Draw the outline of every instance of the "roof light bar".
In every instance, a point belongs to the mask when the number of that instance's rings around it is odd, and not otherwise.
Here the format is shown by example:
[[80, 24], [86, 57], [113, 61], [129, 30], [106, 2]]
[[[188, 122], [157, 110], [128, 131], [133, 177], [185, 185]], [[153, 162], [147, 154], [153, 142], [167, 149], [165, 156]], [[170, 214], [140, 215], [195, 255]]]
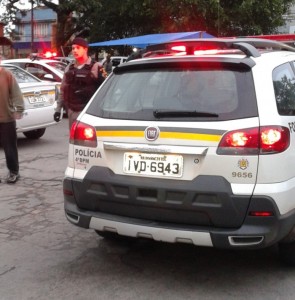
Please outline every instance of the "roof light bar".
[[186, 52], [186, 46], [184, 45], [176, 45], [178, 46], [173, 46], [172, 45], [171, 50], [176, 51], [182, 52]]

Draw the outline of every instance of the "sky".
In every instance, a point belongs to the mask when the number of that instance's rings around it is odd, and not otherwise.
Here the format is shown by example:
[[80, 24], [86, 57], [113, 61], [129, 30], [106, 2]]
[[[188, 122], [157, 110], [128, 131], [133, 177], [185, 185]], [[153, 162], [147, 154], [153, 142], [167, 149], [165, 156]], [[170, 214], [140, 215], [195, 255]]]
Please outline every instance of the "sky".
[[[31, 2], [28, 0], [20, 0], [19, 3], [18, 7], [21, 9], [27, 9], [31, 8]], [[2, 15], [6, 10], [5, 11], [5, 6], [3, 7], [2, 3], [6, 2], [8, 0], [4, 1], [6, 0], [0, 0], [0, 15]], [[1, 16], [0, 18], [1, 20]]]
[[[18, 4], [16, 5], [21, 9], [31, 9], [31, 0], [19, 0]], [[4, 3], [8, 3], [6, 2], [10, 0], [0, 0], [0, 22], [2, 18], [1, 19], [2, 14], [4, 14], [6, 10], [5, 7]], [[12, 28], [15, 27], [11, 24], [10, 24], [6, 26], [8, 26]], [[52, 2], [57, 3], [58, 3], [58, 0], [52, 0]]]
[[[18, 8], [19, 7], [21, 9], [30, 9], [31, 7], [31, 1], [29, 0], [19, 0]], [[5, 11], [5, 7], [6, 6], [2, 7], [2, 3], [7, 2], [5, 1], [10, 1], [8, 0], [0, 0], [0, 20], [1, 18], [1, 13], [2, 15]], [[51, 2], [58, 3], [58, 0], [54, 0]]]

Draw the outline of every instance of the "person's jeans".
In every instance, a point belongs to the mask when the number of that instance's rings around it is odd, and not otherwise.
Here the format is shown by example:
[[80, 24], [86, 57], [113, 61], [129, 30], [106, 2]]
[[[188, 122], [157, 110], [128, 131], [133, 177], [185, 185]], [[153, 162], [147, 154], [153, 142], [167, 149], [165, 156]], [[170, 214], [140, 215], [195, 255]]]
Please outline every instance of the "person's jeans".
[[1, 145], [4, 151], [6, 160], [6, 164], [9, 171], [13, 173], [18, 174], [19, 170], [19, 165], [18, 154], [17, 143], [16, 122], [14, 121], [12, 122], [4, 123], [0, 123], [0, 137]]

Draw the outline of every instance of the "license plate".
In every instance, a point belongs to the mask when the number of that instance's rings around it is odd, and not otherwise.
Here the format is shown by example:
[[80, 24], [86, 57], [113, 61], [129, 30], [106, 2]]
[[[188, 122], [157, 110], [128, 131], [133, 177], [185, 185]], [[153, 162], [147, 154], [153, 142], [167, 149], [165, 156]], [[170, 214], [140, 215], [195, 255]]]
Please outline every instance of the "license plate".
[[46, 102], [46, 97], [42, 95], [40, 96], [28, 96], [27, 98], [30, 104], [42, 103]]
[[183, 173], [183, 158], [181, 155], [165, 154], [136, 153], [129, 152], [124, 153], [123, 172], [130, 174], [137, 174], [154, 176], [173, 177], [181, 177]]

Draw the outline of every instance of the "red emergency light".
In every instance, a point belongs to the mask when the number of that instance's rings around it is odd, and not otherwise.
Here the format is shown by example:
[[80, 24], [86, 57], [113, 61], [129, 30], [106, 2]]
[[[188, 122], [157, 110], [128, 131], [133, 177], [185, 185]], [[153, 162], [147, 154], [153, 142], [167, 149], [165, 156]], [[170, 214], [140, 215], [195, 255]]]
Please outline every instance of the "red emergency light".
[[45, 56], [43, 57], [49, 58], [53, 58], [57, 56], [57, 53], [54, 51], [50, 50], [46, 50], [43, 55]]

